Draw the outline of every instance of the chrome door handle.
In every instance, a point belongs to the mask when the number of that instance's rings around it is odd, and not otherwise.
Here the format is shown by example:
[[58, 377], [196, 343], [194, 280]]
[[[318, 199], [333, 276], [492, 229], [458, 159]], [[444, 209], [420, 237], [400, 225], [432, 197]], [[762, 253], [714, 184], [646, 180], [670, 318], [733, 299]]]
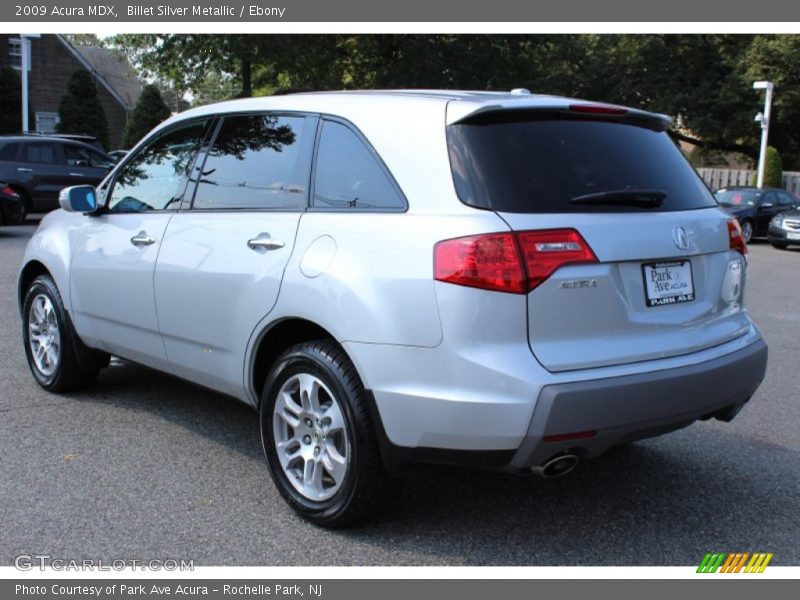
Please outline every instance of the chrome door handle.
[[29, 168], [25, 168], [19, 167], [16, 169], [20, 172], [32, 172], [33, 170]]
[[84, 175], [83, 173], [71, 172], [68, 174], [71, 176], [76, 176], [83, 177]]
[[282, 248], [286, 245], [284, 242], [270, 238], [267, 234], [261, 234], [260, 236], [251, 239], [247, 241], [248, 247], [254, 250], [274, 250]]
[[145, 231], [141, 231], [129, 240], [133, 245], [138, 246], [144, 246], [151, 245], [155, 243], [155, 239], [151, 238]]

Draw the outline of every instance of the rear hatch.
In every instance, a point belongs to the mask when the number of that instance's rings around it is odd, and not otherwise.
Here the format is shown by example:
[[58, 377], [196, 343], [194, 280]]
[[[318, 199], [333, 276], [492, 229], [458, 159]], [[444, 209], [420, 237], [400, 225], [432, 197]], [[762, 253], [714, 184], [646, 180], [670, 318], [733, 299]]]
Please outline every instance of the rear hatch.
[[[547, 370], [564, 371], [629, 363], [690, 353], [732, 340], [748, 331], [749, 320], [742, 306], [745, 261], [741, 252], [733, 249], [738, 232], [665, 131], [666, 121], [660, 116], [597, 105], [575, 105], [551, 109], [490, 111], [468, 116], [448, 126], [448, 142], [455, 186], [462, 203], [498, 213], [515, 233], [528, 273], [528, 335], [532, 352]], [[532, 278], [532, 273], [544, 269], [544, 276]]]

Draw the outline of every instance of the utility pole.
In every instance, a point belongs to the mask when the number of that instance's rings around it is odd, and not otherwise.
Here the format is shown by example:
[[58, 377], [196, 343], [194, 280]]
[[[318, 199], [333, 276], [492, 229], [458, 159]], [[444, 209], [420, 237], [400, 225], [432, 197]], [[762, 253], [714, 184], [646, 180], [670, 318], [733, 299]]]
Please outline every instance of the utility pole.
[[30, 38], [39, 38], [41, 34], [21, 34], [21, 76], [22, 98], [22, 132], [26, 134], [29, 130], [29, 101], [28, 78], [28, 74], [30, 67]]
[[764, 109], [764, 113], [758, 113], [755, 118], [755, 121], [760, 123], [762, 131], [760, 150], [758, 164], [758, 169], [757, 186], [759, 189], [763, 188], [766, 157], [768, 145], [768, 138], [774, 83], [766, 81], [756, 81], [753, 85], [753, 89], [765, 89], [766, 93]]

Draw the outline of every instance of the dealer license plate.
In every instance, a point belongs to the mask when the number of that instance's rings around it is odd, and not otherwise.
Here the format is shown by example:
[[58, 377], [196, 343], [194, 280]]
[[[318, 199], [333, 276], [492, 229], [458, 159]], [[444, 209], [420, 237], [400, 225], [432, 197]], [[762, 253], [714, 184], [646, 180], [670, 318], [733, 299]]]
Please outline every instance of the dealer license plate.
[[647, 263], [642, 264], [642, 270], [644, 282], [646, 303], [648, 307], [668, 305], [693, 301], [695, 297], [693, 283], [691, 262], [687, 260]]

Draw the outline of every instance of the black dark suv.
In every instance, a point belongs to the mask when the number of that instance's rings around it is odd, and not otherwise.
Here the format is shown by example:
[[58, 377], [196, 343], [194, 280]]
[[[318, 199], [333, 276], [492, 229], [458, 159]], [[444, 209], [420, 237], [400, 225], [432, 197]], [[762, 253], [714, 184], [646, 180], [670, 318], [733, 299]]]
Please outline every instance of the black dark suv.
[[0, 136], [0, 181], [7, 182], [8, 186], [19, 194], [22, 200], [25, 213], [50, 210], [58, 207], [58, 192], [65, 187], [82, 184], [97, 185], [114, 164], [114, 160], [88, 144], [57, 136], [28, 135]]

